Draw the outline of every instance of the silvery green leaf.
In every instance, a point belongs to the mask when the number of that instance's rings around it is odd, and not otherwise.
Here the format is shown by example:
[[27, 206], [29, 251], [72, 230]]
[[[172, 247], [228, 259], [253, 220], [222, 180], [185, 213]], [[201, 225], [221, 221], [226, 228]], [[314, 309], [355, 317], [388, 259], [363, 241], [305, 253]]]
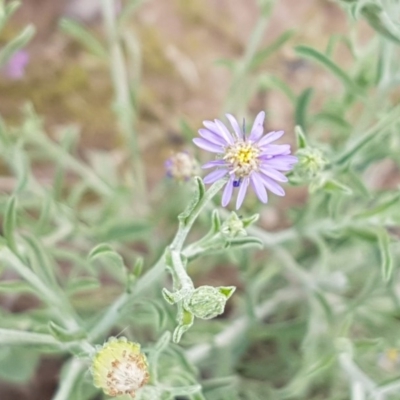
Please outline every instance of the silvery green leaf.
[[82, 330], [80, 330], [72, 332], [60, 326], [52, 321], [51, 320], [48, 324], [48, 328], [51, 335], [55, 338], [61, 342], [70, 342], [83, 339], [86, 338], [87, 334]]
[[98, 245], [89, 252], [88, 258], [91, 263], [95, 260], [100, 259], [102, 263], [106, 264], [110, 267], [114, 267], [120, 270], [125, 272], [126, 268], [123, 258], [118, 253], [114, 251], [110, 245], [106, 243], [103, 243]]
[[6, 209], [3, 222], [3, 232], [6, 242], [8, 246], [13, 252], [17, 252], [17, 247], [15, 239], [16, 217], [17, 197], [13, 196], [8, 199], [6, 206]]
[[242, 237], [238, 237], [230, 239], [226, 241], [226, 247], [253, 247], [263, 248], [264, 244], [262, 240], [256, 237], [250, 236], [244, 236]]
[[195, 177], [194, 180], [194, 192], [190, 202], [187, 207], [178, 217], [179, 221], [185, 225], [187, 223], [188, 219], [197, 206], [204, 196], [205, 192], [205, 187], [203, 182], [201, 178], [199, 177]]
[[64, 18], [60, 22], [60, 28], [68, 35], [72, 37], [89, 51], [93, 54], [103, 59], [107, 57], [107, 53], [106, 49], [100, 41], [90, 32], [77, 22], [69, 19]]
[[381, 263], [381, 271], [384, 282], [388, 282], [391, 278], [393, 273], [393, 260], [392, 255], [390, 249], [390, 237], [388, 233], [385, 229], [378, 229], [377, 236], [380, 253]]
[[67, 294], [70, 295], [75, 294], [79, 292], [84, 292], [99, 288], [100, 287], [100, 283], [97, 278], [89, 277], [79, 277], [68, 282], [66, 289]]

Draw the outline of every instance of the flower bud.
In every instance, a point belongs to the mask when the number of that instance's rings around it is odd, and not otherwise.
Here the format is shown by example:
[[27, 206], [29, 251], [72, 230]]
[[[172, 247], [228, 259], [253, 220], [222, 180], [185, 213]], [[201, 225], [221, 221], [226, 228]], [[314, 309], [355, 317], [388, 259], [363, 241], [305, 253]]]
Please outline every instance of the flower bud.
[[306, 147], [299, 150], [296, 154], [298, 158], [299, 162], [295, 168], [295, 172], [300, 178], [308, 180], [312, 180], [316, 178], [320, 174], [327, 164], [328, 162], [321, 151], [318, 148]]
[[221, 287], [217, 288], [210, 286], [200, 286], [187, 298], [184, 301], [184, 308], [191, 312], [195, 317], [203, 319], [211, 319], [223, 313], [224, 311], [226, 302], [236, 289], [235, 287]]
[[246, 230], [245, 230], [243, 221], [238, 216], [235, 212], [232, 212], [228, 218], [223, 224], [221, 228], [221, 232], [225, 237], [232, 238], [239, 236], [246, 236], [247, 234]]
[[186, 152], [177, 152], [170, 157], [165, 163], [166, 172], [168, 176], [178, 181], [186, 181], [196, 175], [200, 175], [200, 169], [198, 164], [196, 160], [191, 155]]
[[94, 356], [91, 369], [95, 386], [102, 389], [108, 395], [113, 397], [123, 395], [130, 395], [133, 399], [135, 396], [135, 392], [147, 383], [149, 379], [147, 360], [145, 355], [140, 352], [140, 344], [128, 341], [125, 337], [117, 338], [112, 337], [101, 347], [98, 350]]

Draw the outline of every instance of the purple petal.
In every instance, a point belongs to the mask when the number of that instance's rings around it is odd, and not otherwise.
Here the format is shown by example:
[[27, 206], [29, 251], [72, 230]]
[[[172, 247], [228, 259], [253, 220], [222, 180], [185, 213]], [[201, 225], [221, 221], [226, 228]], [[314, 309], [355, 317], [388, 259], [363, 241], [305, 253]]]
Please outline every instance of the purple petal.
[[204, 169], [212, 168], [218, 166], [225, 166], [227, 165], [225, 161], [223, 160], [214, 160], [209, 162], [208, 162], [202, 165], [201, 168]]
[[286, 154], [289, 149], [289, 154], [290, 152], [290, 145], [286, 144], [282, 145], [267, 145], [263, 147], [261, 147], [262, 153], [262, 155], [279, 155]]
[[242, 182], [238, 193], [236, 204], [236, 209], [239, 209], [242, 204], [249, 184], [249, 178], [247, 177], [245, 177]]
[[207, 140], [202, 138], [197, 138], [193, 139], [193, 141], [197, 146], [205, 150], [216, 153], [223, 153], [223, 147], [219, 145], [214, 144]]
[[230, 201], [232, 197], [233, 189], [233, 181], [235, 180], [235, 176], [233, 175], [231, 175], [231, 176], [224, 189], [221, 205], [225, 208]]
[[221, 135], [229, 144], [233, 144], [234, 142], [231, 134], [224, 124], [220, 121], [216, 119], [215, 122], [216, 125]]
[[260, 139], [257, 144], [260, 146], [258, 147], [262, 147], [272, 142], [277, 140], [284, 135], [284, 131], [274, 131], [269, 133]]
[[214, 171], [205, 176], [203, 180], [205, 184], [210, 184], [215, 182], [227, 175], [228, 171], [227, 169], [218, 169]]
[[260, 170], [262, 174], [266, 175], [271, 178], [277, 181], [282, 182], [287, 182], [288, 180], [288, 178], [280, 172], [274, 169], [261, 165], [260, 166]]
[[256, 142], [259, 140], [262, 135], [264, 130], [263, 125], [265, 117], [265, 112], [261, 111], [257, 116], [253, 124], [249, 138], [250, 141]]
[[250, 177], [252, 185], [253, 188], [257, 196], [261, 202], [266, 203], [268, 202], [268, 198], [266, 190], [264, 184], [262, 180], [257, 172], [253, 172]]
[[230, 122], [234, 131], [236, 134], [238, 138], [243, 139], [243, 133], [235, 117], [234, 117], [230, 114], [226, 114], [226, 116]]
[[270, 178], [262, 174], [259, 175], [267, 189], [273, 193], [279, 196], [284, 196], [285, 194], [285, 192], [282, 187], [273, 180]]
[[199, 135], [205, 139], [215, 144], [225, 146], [227, 143], [221, 136], [207, 129], [201, 129], [199, 130], [198, 131]]
[[292, 163], [293, 164], [297, 162], [297, 157], [292, 156], [288, 155], [280, 155], [270, 158], [267, 157], [269, 156], [261, 156], [258, 158], [262, 161], [262, 165], [283, 171], [288, 171], [292, 169], [293, 167]]

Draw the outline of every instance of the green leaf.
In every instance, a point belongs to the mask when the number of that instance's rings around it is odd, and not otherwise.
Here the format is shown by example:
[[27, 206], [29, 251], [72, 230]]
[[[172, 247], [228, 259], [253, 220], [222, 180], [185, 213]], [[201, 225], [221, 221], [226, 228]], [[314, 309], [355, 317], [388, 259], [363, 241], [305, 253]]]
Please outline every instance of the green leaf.
[[278, 50], [294, 35], [295, 31], [293, 30], [289, 30], [280, 35], [273, 43], [258, 52], [253, 58], [250, 64], [250, 69], [254, 69], [258, 67], [267, 59]]
[[109, 269], [114, 267], [124, 272], [126, 271], [126, 267], [123, 258], [118, 253], [113, 250], [111, 246], [106, 243], [103, 243], [98, 245], [89, 252], [88, 258], [91, 263], [95, 260], [100, 259], [102, 263], [108, 266]]
[[108, 55], [106, 50], [102, 43], [80, 24], [72, 20], [66, 19], [62, 19], [59, 25], [61, 29], [68, 35], [74, 38], [78, 42], [85, 47], [88, 51], [97, 56], [101, 58], [106, 59]]
[[12, 196], [7, 202], [6, 209], [4, 217], [3, 226], [3, 231], [6, 242], [8, 246], [13, 252], [17, 253], [17, 248], [15, 240], [16, 215], [16, 206], [17, 200], [15, 196]]
[[227, 245], [227, 247], [237, 247], [254, 246], [260, 248], [260, 249], [264, 247], [264, 244], [262, 240], [256, 237], [248, 236], [241, 236], [243, 237], [238, 237], [230, 239], [226, 241]]
[[300, 126], [303, 130], [307, 130], [307, 110], [313, 93], [313, 89], [311, 88], [307, 88], [302, 92], [298, 98], [296, 103], [295, 116], [295, 121], [296, 125]]
[[28, 160], [27, 155], [20, 143], [14, 150], [13, 159], [13, 166], [17, 179], [17, 185], [15, 189], [15, 193], [19, 193], [25, 189], [28, 182], [29, 174], [30, 170], [29, 169], [29, 164]]
[[132, 240], [142, 238], [149, 232], [150, 228], [149, 223], [145, 221], [125, 222], [120, 221], [117, 222], [113, 221], [94, 233], [99, 241], [111, 241]]
[[389, 24], [390, 20], [387, 20], [391, 17], [388, 17], [379, 5], [375, 4], [367, 4], [362, 7], [360, 11], [361, 15], [365, 18], [371, 27], [372, 27], [380, 34], [384, 37], [397, 44], [400, 44], [400, 31], [397, 26], [399, 24], [394, 22]]
[[51, 335], [55, 338], [61, 342], [70, 342], [80, 340], [86, 338], [87, 334], [82, 330], [71, 332], [58, 325], [52, 321], [51, 320], [48, 324], [48, 328]]
[[4, 67], [7, 62], [8, 62], [15, 52], [26, 46], [26, 45], [31, 39], [35, 33], [35, 29], [33, 25], [28, 25], [19, 35], [9, 42], [8, 42], [6, 46], [1, 49], [0, 54], [0, 68]]
[[348, 195], [352, 194], [352, 190], [347, 186], [340, 182], [335, 179], [329, 179], [323, 184], [322, 188], [327, 191], [330, 192], [334, 192], [332, 193], [339, 192]]
[[186, 225], [187, 222], [190, 216], [204, 196], [205, 192], [205, 187], [203, 182], [201, 178], [199, 177], [195, 177], [194, 180], [195, 184], [194, 188], [194, 192], [191, 200], [187, 207], [178, 217], [179, 221], [183, 224]]
[[69, 281], [67, 286], [66, 289], [67, 294], [70, 295], [75, 294], [79, 292], [84, 292], [99, 288], [100, 287], [100, 283], [97, 278], [89, 277], [80, 277], [73, 280]]
[[221, 228], [221, 221], [220, 217], [219, 212], [216, 208], [215, 210], [213, 210], [211, 218], [211, 226], [212, 224], [211, 232], [214, 233], [214, 234], [219, 232]]
[[370, 218], [374, 216], [377, 216], [382, 215], [386, 213], [386, 211], [391, 210], [395, 205], [396, 207], [396, 211], [400, 203], [400, 193], [394, 193], [396, 194], [392, 195], [387, 199], [377, 206], [376, 206], [371, 209], [363, 211], [356, 215], [355, 218], [365, 219], [366, 218]]
[[383, 281], [387, 282], [391, 279], [393, 271], [393, 259], [390, 250], [390, 238], [388, 233], [385, 229], [380, 229], [377, 234], [378, 243], [380, 252], [381, 264], [381, 270]]
[[251, 215], [253, 216], [243, 218], [241, 219], [243, 224], [243, 227], [246, 228], [247, 228], [252, 225], [259, 220], [260, 215], [258, 213], [256, 214]]
[[29, 251], [29, 258], [32, 268], [39, 277], [50, 286], [58, 287], [54, 271], [54, 265], [46, 252], [39, 241], [31, 235], [26, 235], [26, 233], [23, 237], [28, 247]]
[[[21, 3], [18, 1], [9, 1], [5, 6], [2, 4], [1, 5], [1, 10], [0, 8], [1, 13], [0, 18], [0, 31], [2, 30], [7, 23], [18, 8], [20, 7]], [[2, 2], [0, 3], [3, 3], [4, 0], [2, 0]]]
[[348, 76], [346, 72], [336, 65], [332, 60], [327, 57], [322, 53], [312, 48], [305, 46], [298, 46], [294, 49], [299, 55], [313, 60], [322, 65], [336, 76], [343, 84], [347, 90], [351, 93], [360, 94], [362, 93], [361, 88], [357, 86], [353, 80]]

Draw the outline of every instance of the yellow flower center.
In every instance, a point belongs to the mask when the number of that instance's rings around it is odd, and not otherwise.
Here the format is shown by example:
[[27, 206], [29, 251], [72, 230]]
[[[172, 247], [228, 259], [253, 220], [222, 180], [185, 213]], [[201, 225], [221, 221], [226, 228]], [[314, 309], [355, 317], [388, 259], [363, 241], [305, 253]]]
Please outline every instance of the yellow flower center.
[[237, 141], [235, 144], [227, 146], [224, 159], [231, 164], [232, 170], [237, 177], [242, 177], [247, 176], [253, 171], [258, 169], [259, 162], [258, 157], [260, 153], [259, 148], [255, 146], [251, 142]]

